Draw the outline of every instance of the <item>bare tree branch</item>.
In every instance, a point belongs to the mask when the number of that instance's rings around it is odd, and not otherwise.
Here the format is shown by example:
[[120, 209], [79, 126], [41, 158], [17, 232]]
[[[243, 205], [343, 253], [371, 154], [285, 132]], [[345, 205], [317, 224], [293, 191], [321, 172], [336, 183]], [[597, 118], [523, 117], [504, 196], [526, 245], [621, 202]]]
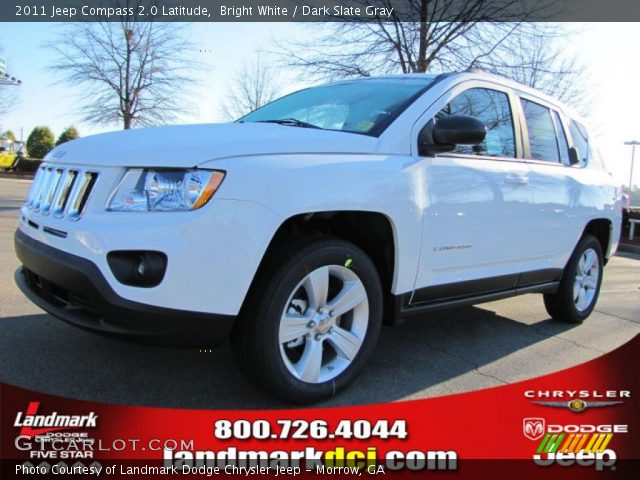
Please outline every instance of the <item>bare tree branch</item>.
[[573, 106], [586, 115], [590, 113], [583, 107], [589, 104], [590, 90], [587, 85], [588, 69], [579, 62], [575, 56], [567, 55], [561, 48], [556, 41], [564, 33], [553, 27], [546, 29], [543, 34], [534, 35], [518, 32], [505, 38], [496, 48], [496, 54], [476, 58], [473, 65], [489, 72], [505, 76], [554, 96], [565, 103]]
[[[305, 77], [331, 81], [342, 78], [399, 73], [410, 73], [458, 71], [474, 67], [509, 77], [575, 104], [582, 98], [579, 94], [584, 77], [575, 59], [567, 56], [554, 46], [557, 39], [563, 37], [563, 29], [559, 24], [526, 22], [527, 18], [541, 19], [552, 16], [562, 5], [561, 0], [540, 0], [523, 2], [519, 0], [408, 0], [403, 3], [403, 12], [398, 11], [398, 3], [393, 0], [381, 0], [384, 5], [397, 7], [390, 18], [378, 18], [376, 22], [366, 22], [345, 18], [345, 22], [312, 25], [316, 33], [303, 40], [280, 42], [277, 51], [284, 65], [299, 69]], [[409, 23], [406, 18], [417, 20]]]
[[190, 74], [195, 64], [188, 52], [194, 48], [185, 37], [182, 26], [171, 23], [140, 22], [136, 16], [121, 17], [120, 22], [86, 23], [74, 24], [64, 29], [50, 47], [57, 53], [57, 60], [50, 67], [66, 84], [82, 87], [81, 108], [84, 120], [93, 124], [110, 124], [119, 123], [126, 129], [136, 126], [146, 126], [168, 122], [195, 107], [186, 100], [186, 92], [195, 82]]
[[277, 72], [265, 64], [259, 54], [253, 61], [245, 63], [241, 69], [233, 76], [232, 84], [228, 86], [229, 93], [220, 105], [220, 113], [228, 120], [235, 120], [275, 99], [281, 90], [281, 84]]

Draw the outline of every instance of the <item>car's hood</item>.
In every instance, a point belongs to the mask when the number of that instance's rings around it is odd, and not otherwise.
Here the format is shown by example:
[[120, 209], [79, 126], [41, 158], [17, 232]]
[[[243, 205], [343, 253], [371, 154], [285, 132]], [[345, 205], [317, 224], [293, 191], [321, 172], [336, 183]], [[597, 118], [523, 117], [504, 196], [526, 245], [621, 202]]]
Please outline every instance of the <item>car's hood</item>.
[[267, 154], [306, 153], [373, 153], [377, 146], [377, 139], [369, 136], [340, 132], [263, 123], [231, 123], [227, 124], [207, 124], [172, 126], [129, 130], [96, 135], [69, 142], [57, 147], [48, 154], [45, 160], [53, 162], [102, 166], [142, 166], [192, 167], [211, 160], [231, 157]]

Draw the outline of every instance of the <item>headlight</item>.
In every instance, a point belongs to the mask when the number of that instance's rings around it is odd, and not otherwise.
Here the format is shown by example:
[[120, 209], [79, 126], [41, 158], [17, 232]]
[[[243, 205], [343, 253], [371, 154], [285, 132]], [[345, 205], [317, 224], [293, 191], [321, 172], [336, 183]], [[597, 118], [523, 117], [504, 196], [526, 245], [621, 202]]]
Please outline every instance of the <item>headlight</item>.
[[207, 170], [171, 170], [129, 169], [113, 193], [108, 205], [108, 209], [114, 211], [186, 211], [198, 209], [208, 202], [223, 181], [225, 173], [221, 171]]

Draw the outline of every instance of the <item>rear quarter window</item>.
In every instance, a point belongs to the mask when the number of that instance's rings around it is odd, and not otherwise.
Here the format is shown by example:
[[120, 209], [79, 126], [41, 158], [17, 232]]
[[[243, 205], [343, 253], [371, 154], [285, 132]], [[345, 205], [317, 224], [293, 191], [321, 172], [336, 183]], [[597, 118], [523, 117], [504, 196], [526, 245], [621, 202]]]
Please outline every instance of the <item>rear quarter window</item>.
[[569, 128], [573, 143], [573, 145], [576, 149], [578, 153], [578, 157], [580, 161], [580, 165], [583, 166], [589, 163], [592, 157], [592, 150], [588, 133], [586, 128], [581, 123], [571, 119]]

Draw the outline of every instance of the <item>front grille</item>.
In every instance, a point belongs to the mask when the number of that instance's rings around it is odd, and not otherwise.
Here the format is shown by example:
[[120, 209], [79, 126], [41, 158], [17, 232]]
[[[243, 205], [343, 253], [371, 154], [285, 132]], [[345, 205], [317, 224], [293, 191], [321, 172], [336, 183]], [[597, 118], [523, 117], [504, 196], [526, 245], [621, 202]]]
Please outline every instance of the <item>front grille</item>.
[[73, 220], [80, 219], [98, 176], [98, 173], [73, 167], [67, 168], [43, 164], [36, 173], [26, 204], [28, 208], [43, 215], [51, 215], [56, 218], [68, 217]]

